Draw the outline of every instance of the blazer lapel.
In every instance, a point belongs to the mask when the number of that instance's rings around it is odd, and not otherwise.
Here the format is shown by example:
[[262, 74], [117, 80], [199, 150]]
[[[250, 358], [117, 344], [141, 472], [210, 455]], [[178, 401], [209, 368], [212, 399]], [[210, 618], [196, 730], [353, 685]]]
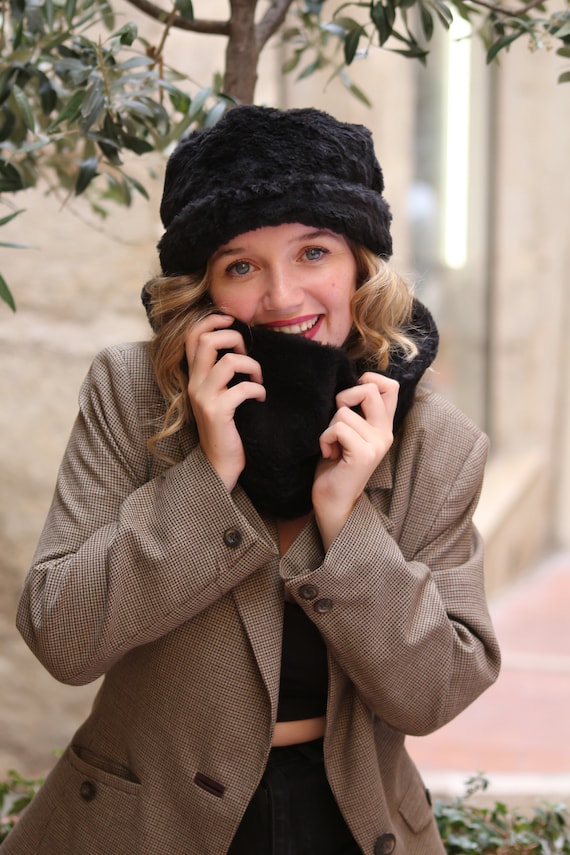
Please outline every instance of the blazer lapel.
[[[283, 588], [279, 573], [279, 557], [276, 553], [275, 559], [254, 573], [233, 589], [233, 595], [239, 614], [247, 633], [270, 698], [273, 717], [275, 717], [278, 698], [280, 675], [283, 609]], [[273, 540], [277, 536], [266, 525], [253, 506], [242, 488], [238, 486], [234, 492], [234, 500], [239, 509], [266, 540]]]
[[275, 565], [271, 564], [252, 574], [243, 582], [234, 589], [233, 594], [238, 611], [247, 633], [263, 679], [266, 686], [271, 704], [273, 719], [275, 718], [279, 690], [281, 655], [283, 608], [283, 595], [281, 583], [277, 571], [278, 559]]

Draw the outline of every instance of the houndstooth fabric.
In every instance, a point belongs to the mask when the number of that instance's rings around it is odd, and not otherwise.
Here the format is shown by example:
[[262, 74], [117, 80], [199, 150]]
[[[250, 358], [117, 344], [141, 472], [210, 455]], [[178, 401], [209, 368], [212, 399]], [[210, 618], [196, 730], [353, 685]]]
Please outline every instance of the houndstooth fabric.
[[17, 625], [34, 653], [58, 680], [79, 685], [106, 674], [91, 712], [3, 847], [3, 855], [224, 855], [266, 764], [277, 707], [284, 586], [318, 626], [328, 645], [330, 678], [325, 749], [327, 774], [339, 805], [365, 855], [372, 855], [381, 835], [394, 834], [399, 855], [444, 853], [421, 779], [404, 748], [404, 734], [425, 734], [445, 724], [474, 700], [498, 675], [499, 655], [485, 601], [481, 542], [472, 524], [487, 452], [487, 439], [469, 420], [436, 394], [420, 393], [393, 447], [325, 556], [313, 520], [281, 558], [273, 520], [259, 516], [239, 486], [230, 496], [208, 463], [190, 427], [163, 442], [162, 450], [177, 461], [172, 466], [150, 455], [146, 447], [164, 407], [143, 343], [111, 347], [96, 358], [80, 393], [80, 410], [59, 474], [55, 496], [20, 603]]

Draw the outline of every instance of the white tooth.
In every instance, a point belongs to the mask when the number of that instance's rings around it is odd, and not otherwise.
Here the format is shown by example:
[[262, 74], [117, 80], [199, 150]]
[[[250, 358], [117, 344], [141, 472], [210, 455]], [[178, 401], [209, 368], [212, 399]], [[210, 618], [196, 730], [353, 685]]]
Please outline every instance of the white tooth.
[[314, 326], [319, 318], [315, 318], [315, 319], [298, 324], [286, 326], [276, 327], [276, 331], [281, 332], [287, 334], [299, 334], [308, 330]]

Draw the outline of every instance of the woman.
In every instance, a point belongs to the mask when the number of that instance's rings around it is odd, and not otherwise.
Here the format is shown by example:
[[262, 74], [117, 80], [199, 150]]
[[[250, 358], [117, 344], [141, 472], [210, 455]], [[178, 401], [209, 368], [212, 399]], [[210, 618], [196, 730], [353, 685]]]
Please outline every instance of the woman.
[[61, 468], [55, 497], [21, 601], [17, 623], [29, 646], [56, 678], [77, 685], [106, 674], [92, 711], [4, 846], [6, 855], [124, 853], [130, 855], [212, 855], [444, 853], [424, 786], [404, 747], [405, 734], [427, 734], [456, 716], [497, 678], [499, 655], [485, 601], [481, 542], [472, 525], [488, 441], [469, 420], [437, 395], [415, 389], [437, 349], [437, 332], [429, 315], [385, 263], [391, 254], [390, 215], [370, 133], [320, 112], [237, 107], [217, 125], [182, 141], [168, 163], [161, 213], [166, 230], [159, 245], [162, 273], [142, 293], [154, 333], [151, 343], [111, 347], [96, 358], [80, 394], [80, 412]]

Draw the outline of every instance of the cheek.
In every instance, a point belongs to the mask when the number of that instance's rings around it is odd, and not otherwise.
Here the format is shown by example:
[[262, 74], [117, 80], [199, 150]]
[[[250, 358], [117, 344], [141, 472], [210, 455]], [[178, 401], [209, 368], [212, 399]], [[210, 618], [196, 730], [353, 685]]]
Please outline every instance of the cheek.
[[250, 293], [247, 288], [227, 287], [221, 287], [213, 284], [210, 289], [210, 296], [215, 306], [242, 321], [248, 322], [252, 319], [257, 303], [254, 295]]
[[351, 317], [351, 301], [356, 289], [355, 285], [351, 279], [347, 277], [339, 277], [328, 289], [328, 298], [329, 306], [336, 316], [345, 320]]

